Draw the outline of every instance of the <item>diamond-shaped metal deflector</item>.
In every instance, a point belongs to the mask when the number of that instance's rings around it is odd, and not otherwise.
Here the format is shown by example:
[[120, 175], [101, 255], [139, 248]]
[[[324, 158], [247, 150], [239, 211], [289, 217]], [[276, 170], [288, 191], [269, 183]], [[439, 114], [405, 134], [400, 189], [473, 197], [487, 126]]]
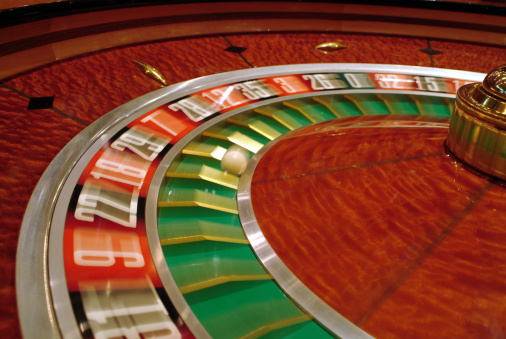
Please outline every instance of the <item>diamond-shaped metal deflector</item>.
[[53, 108], [54, 97], [35, 97], [30, 99], [29, 104], [27, 109], [29, 110], [44, 109], [49, 109]]
[[225, 51], [239, 54], [240, 53], [244, 52], [247, 48], [236, 46], [233, 45], [226, 48]]
[[429, 55], [434, 55], [441, 54], [442, 52], [431, 48], [427, 48], [426, 49], [422, 49], [418, 50]]

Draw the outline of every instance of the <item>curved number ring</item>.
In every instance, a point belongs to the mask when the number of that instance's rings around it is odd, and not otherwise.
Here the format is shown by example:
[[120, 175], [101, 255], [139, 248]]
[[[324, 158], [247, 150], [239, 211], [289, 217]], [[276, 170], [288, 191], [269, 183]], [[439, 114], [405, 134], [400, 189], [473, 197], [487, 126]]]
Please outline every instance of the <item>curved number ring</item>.
[[[464, 84], [483, 80], [483, 75], [476, 73], [398, 66], [345, 64], [322, 64], [272, 67], [219, 74], [167, 87], [127, 103], [92, 124], [61, 152], [41, 179], [30, 202], [20, 237], [27, 244], [18, 256], [18, 295], [21, 313], [28, 315], [36, 313], [64, 336], [92, 335], [106, 338], [133, 333], [175, 338], [194, 335], [198, 337], [253, 337], [288, 334], [310, 337], [369, 337], [366, 333], [341, 316], [304, 287], [282, 272], [268, 270], [252, 233], [242, 229], [249, 218], [237, 205], [239, 185], [243, 185], [242, 171], [226, 170], [230, 164], [223, 158], [231, 147], [239, 148], [246, 157], [251, 157], [269, 143], [287, 133], [307, 125], [335, 119], [374, 114], [405, 114], [450, 117], [456, 90]], [[44, 300], [41, 307], [31, 307], [34, 297]]]

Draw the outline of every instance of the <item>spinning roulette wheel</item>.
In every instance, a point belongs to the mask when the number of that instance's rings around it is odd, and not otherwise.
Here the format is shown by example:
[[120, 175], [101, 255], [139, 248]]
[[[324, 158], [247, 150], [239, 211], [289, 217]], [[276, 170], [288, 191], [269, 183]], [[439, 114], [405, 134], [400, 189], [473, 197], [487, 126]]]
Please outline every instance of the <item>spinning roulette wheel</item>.
[[[236, 199], [242, 173], [232, 174], [231, 164], [223, 160], [233, 144], [240, 147], [239, 153], [230, 155], [249, 158], [273, 140], [292, 140], [297, 133], [315, 134], [313, 123], [331, 134], [350, 128], [358, 116], [380, 114], [391, 118], [363, 119], [364, 127], [389, 125], [433, 133], [431, 140], [445, 140], [437, 131], [446, 129], [457, 88], [468, 82], [482, 81], [483, 74], [411, 67], [345, 64], [321, 64], [270, 68], [219, 74], [174, 85], [136, 99], [106, 115], [80, 134], [60, 153], [34, 193], [24, 224], [41, 221], [42, 227], [26, 226], [22, 231], [18, 262], [21, 318], [28, 322], [36, 316], [43, 321], [22, 325], [25, 332], [46, 330], [45, 335], [112, 337], [134, 335], [175, 337], [208, 336], [218, 337], [263, 336], [370, 336], [322, 300], [326, 294], [292, 294], [278, 273], [266, 271], [255, 241], [244, 235], [241, 226], [248, 218], [237, 208]], [[36, 299], [37, 287], [43, 287], [46, 303]], [[495, 333], [501, 329], [494, 319], [486, 328]], [[416, 116], [412, 125], [397, 114]], [[45, 195], [53, 189], [54, 182], [59, 183], [56, 194]]]
[[[340, 336], [368, 336], [306, 290], [293, 292], [294, 275], [287, 279], [272, 270], [266, 271], [254, 255], [263, 257], [257, 236], [247, 230], [252, 217], [237, 207], [237, 188], [241, 199], [241, 170], [226, 162], [234, 144], [244, 151], [237, 158], [259, 152], [271, 140], [275, 141], [292, 130], [302, 132], [305, 126], [346, 117], [368, 116], [362, 128], [400, 128], [429, 131], [428, 139], [438, 141], [440, 148], [438, 155], [444, 157], [440, 128], [446, 131], [452, 104], [448, 99], [460, 83], [480, 79], [482, 75], [438, 70], [438, 78], [431, 69], [408, 69], [402, 67], [325, 64], [267, 68], [208, 77], [160, 90], [135, 100], [104, 117], [68, 145], [67, 149], [75, 150], [73, 143], [87, 140], [87, 146], [81, 148], [77, 156], [63, 151], [52, 165], [68, 174], [53, 211], [49, 238], [48, 267], [55, 313], [64, 336], [87, 335], [113, 337], [136, 331], [147, 336], [200, 336], [231, 337], [271, 335], [324, 337], [333, 334]], [[36, 207], [29, 215], [36, 220], [44, 220], [48, 208], [46, 202], [37, 195]], [[24, 267], [37, 266], [33, 254], [25, 250], [19, 259]], [[402, 157], [400, 162], [435, 156], [430, 152]], [[353, 119], [344, 119], [333, 132], [354, 127]], [[373, 167], [384, 165], [384, 159], [364, 164]], [[389, 113], [388, 119], [371, 119], [375, 114], [382, 115]], [[398, 113], [418, 116], [408, 120]], [[269, 208], [284, 208], [283, 201]], [[42, 182], [54, 182], [53, 178], [42, 177]], [[273, 279], [291, 296], [286, 297]], [[329, 129], [327, 124], [317, 124], [318, 128]], [[70, 161], [62, 164], [60, 156]], [[241, 223], [249, 237], [244, 236]], [[434, 119], [419, 119], [418, 115]]]

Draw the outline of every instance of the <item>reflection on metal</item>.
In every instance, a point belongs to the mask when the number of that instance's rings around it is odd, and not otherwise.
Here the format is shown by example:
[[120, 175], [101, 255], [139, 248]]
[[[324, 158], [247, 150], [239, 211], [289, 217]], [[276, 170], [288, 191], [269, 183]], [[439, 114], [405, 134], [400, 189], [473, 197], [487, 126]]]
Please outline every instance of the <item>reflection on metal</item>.
[[210, 157], [221, 161], [223, 157], [227, 150], [220, 146], [201, 143], [195, 141], [191, 141], [182, 151], [182, 154], [191, 155], [201, 156], [206, 157]]
[[455, 100], [451, 100], [447, 98], [444, 98], [451, 112], [455, 111], [454, 110], [454, 108]]
[[162, 73], [152, 66], [142, 61], [136, 60], [132, 60], [132, 61], [145, 75], [158, 82], [165, 86], [167, 86], [167, 82], [165, 78], [162, 74]]
[[486, 76], [482, 84], [477, 83], [465, 85], [458, 90], [455, 108], [451, 121], [447, 142], [448, 148], [456, 157], [476, 169], [492, 176], [506, 180], [506, 73], [506, 64], [495, 69]]
[[273, 277], [267, 274], [263, 275], [239, 275], [223, 276], [186, 286], [180, 288], [181, 293], [185, 294], [196, 291], [226, 283], [230, 282], [239, 281], [250, 281], [267, 280], [271, 280]]
[[[81, 335], [69, 296], [63, 260], [63, 235], [68, 208], [72, 193], [80, 175], [91, 160], [108, 140], [131, 122], [161, 105], [192, 94], [198, 88], [236, 83], [281, 74], [312, 74], [331, 71], [356, 72], [378, 72], [395, 74], [413, 72], [412, 67], [384, 65], [343, 64], [316, 64], [312, 65], [295, 65], [250, 69], [208, 76], [168, 87], [134, 100], [114, 110], [87, 128], [71, 141], [56, 157], [39, 181], [27, 207], [20, 233], [16, 265], [16, 294], [23, 336], [27, 338], [56, 338], [60, 336], [77, 337]], [[199, 338], [211, 338], [180, 292], [164, 259], [157, 228], [148, 226], [146, 230], [151, 254], [164, 288], [169, 295], [170, 299], [192, 333]], [[171, 160], [169, 155], [157, 169], [149, 186], [148, 197], [146, 201], [146, 225], [157, 225], [157, 200], [160, 186]], [[417, 68], [415, 74], [478, 81], [483, 79], [482, 75], [474, 73], [427, 68]], [[174, 145], [168, 153], [176, 155], [181, 151], [186, 140], [194, 139], [209, 125], [231, 116], [235, 112], [227, 112], [194, 130]], [[244, 106], [241, 110], [255, 109], [268, 102], [278, 102], [287, 98], [268, 99], [265, 103], [255, 103], [248, 107]], [[343, 337], [355, 333], [346, 331], [339, 327], [330, 327]], [[215, 147], [216, 152], [210, 152], [211, 156], [218, 159], [219, 147]], [[286, 126], [276, 114], [275, 120]], [[128, 281], [117, 278], [123, 282]]]
[[506, 65], [502, 65], [491, 72], [484, 79], [483, 84], [472, 84], [466, 85], [460, 88], [457, 94], [457, 104], [464, 105], [481, 119], [504, 129], [506, 125]]
[[221, 130], [220, 132], [219, 128], [210, 128], [201, 135], [229, 141], [250, 151], [254, 153], [258, 152], [259, 149], [264, 145], [243, 134], [239, 132], [235, 131]]
[[160, 201], [158, 204], [159, 207], [188, 207], [195, 206], [207, 208], [221, 211], [234, 214], [238, 214], [236, 200], [196, 189], [192, 189], [184, 190], [182, 189], [175, 192], [174, 193], [171, 201]]
[[240, 338], [243, 339], [249, 339], [258, 338], [263, 336], [272, 331], [311, 320], [311, 317], [308, 315], [297, 316], [292, 318], [286, 319], [279, 321], [273, 322], [267, 325], [263, 326], [248, 334]]
[[[345, 318], [329, 306], [304, 285], [289, 269], [278, 256], [265, 237], [256, 219], [253, 209], [251, 198], [251, 184], [254, 170], [262, 157], [279, 139], [268, 144], [252, 157], [245, 172], [242, 175], [239, 184], [237, 200], [242, 225], [245, 233], [256, 255], [267, 270], [290, 298], [321, 324], [331, 331], [333, 334], [343, 338], [360, 338], [371, 339], [371, 336]], [[284, 135], [289, 136], [292, 131]]]
[[235, 189], [237, 189], [239, 178], [232, 174], [223, 172], [223, 171], [204, 165], [192, 164], [181, 164], [178, 168], [179, 172], [167, 172], [166, 176], [169, 177], [181, 178], [200, 179], [215, 183], [217, 184]]
[[500, 98], [501, 100], [506, 101], [506, 65], [503, 65], [491, 71], [483, 81], [483, 86], [487, 92], [495, 96]]
[[334, 52], [347, 48], [347, 46], [339, 42], [325, 42], [327, 43], [323, 43], [316, 46], [316, 50], [317, 50], [325, 54], [331, 53]]

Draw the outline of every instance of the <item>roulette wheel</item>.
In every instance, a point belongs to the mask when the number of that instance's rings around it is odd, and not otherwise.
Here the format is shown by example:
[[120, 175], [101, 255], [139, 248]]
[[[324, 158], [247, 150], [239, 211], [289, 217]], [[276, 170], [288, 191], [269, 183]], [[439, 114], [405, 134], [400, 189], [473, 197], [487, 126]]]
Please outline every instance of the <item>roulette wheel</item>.
[[[271, 141], [312, 124], [371, 114], [389, 115], [404, 114], [432, 116], [438, 119], [431, 128], [442, 128], [449, 118], [457, 88], [469, 82], [482, 81], [484, 74], [411, 67], [346, 64], [310, 64], [222, 73], [237, 68], [234, 61], [216, 68], [208, 67], [204, 72], [220, 74], [184, 82], [145, 95], [118, 108], [98, 120], [76, 137], [55, 159], [33, 193], [21, 232], [18, 254], [18, 304], [24, 335], [105, 337], [130, 336], [200, 337], [273, 336], [370, 336], [366, 332], [314, 297], [318, 312], [289, 292], [282, 278], [265, 269], [254, 241], [244, 235], [241, 226], [247, 220], [235, 203], [242, 169], [234, 173], [235, 160], [227, 161], [227, 155], [250, 157]], [[57, 113], [71, 121], [61, 131], [62, 139], [75, 135], [83, 122], [95, 120], [94, 112], [126, 101], [121, 89], [107, 90], [111, 103], [97, 102], [89, 106], [81, 100], [74, 108]], [[3, 91], [20, 95], [19, 87], [68, 64], [61, 63], [7, 79]], [[101, 53], [71, 60], [79, 77], [100, 57]], [[234, 43], [229, 43], [232, 55], [251, 64]], [[129, 53], [142, 45], [113, 50], [112, 54]], [[139, 76], [133, 83], [147, 82], [153, 90], [154, 83]], [[222, 43], [238, 38], [234, 35], [218, 37]], [[503, 48], [487, 46], [484, 50], [498, 50], [500, 64]], [[433, 42], [425, 62], [437, 58], [432, 50]], [[319, 311], [333, 316], [330, 322], [319, 316]], [[332, 57], [317, 51], [310, 51], [322, 59]], [[233, 145], [240, 147], [237, 154], [227, 151]], [[36, 131], [40, 137], [46, 128], [41, 124]], [[163, 42], [151, 46], [163, 51]], [[495, 322], [485, 327], [497, 331]], [[215, 37], [206, 37], [203, 42], [214, 41]], [[34, 93], [45, 93], [44, 85]], [[62, 86], [71, 86], [68, 77]], [[295, 54], [290, 63], [298, 64]], [[96, 85], [101, 91], [107, 86]], [[170, 40], [175, 46], [180, 40]]]

